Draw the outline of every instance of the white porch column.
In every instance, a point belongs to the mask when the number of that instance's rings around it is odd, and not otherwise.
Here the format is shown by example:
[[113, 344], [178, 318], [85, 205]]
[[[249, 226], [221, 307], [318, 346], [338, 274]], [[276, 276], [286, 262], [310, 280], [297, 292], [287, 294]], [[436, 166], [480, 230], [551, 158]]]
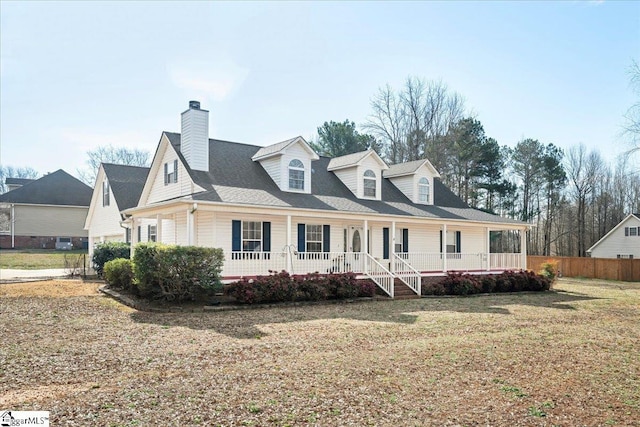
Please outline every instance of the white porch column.
[[487, 261], [486, 270], [490, 272], [491, 266], [491, 262], [490, 255], [491, 257], [490, 250], [490, 231], [489, 227], [485, 227], [486, 239], [486, 257]]
[[138, 225], [138, 221], [135, 217], [131, 217], [131, 238], [130, 255], [132, 259], [134, 255], [135, 245], [140, 242], [139, 241], [139, 235], [137, 225]]
[[443, 264], [443, 272], [447, 273], [447, 255], [446, 251], [447, 243], [447, 225], [443, 224], [442, 234], [441, 251]]
[[363, 231], [363, 239], [364, 247], [362, 248], [362, 252], [368, 253], [368, 244], [369, 246], [368, 237], [368, 220], [364, 220]]
[[195, 222], [194, 217], [196, 209], [195, 207], [193, 208], [188, 210], [187, 213], [187, 245], [191, 246], [195, 244], [195, 228], [194, 224]]
[[291, 215], [287, 215], [287, 219], [286, 224], [287, 224], [286, 237], [286, 255], [285, 253], [286, 261], [286, 271], [291, 273], [292, 269], [292, 240], [291, 219]]
[[526, 243], [527, 237], [527, 231], [526, 229], [522, 229], [520, 233], [521, 233], [521, 267], [522, 269], [526, 269], [527, 265], [527, 247]]
[[11, 248], [14, 249], [15, 247], [15, 205], [11, 203], [11, 210], [10, 214], [11, 218], [10, 217], [11, 225]]
[[156, 242], [161, 243], [163, 242], [162, 233], [162, 215], [157, 213], [156, 218]]
[[391, 258], [390, 262], [391, 272], [395, 274], [395, 255], [396, 233], [396, 222], [392, 221], [391, 241], [390, 258]]

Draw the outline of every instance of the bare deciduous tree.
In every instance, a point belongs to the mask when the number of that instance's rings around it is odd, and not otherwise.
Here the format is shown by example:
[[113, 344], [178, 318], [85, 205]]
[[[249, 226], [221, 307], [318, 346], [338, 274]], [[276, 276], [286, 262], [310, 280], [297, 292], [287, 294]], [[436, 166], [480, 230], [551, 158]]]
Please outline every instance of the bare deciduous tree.
[[101, 146], [96, 149], [87, 152], [86, 168], [77, 170], [78, 174], [80, 180], [91, 186], [94, 185], [98, 170], [101, 163], [109, 163], [133, 166], [148, 166], [150, 155], [148, 151], [123, 147]]
[[427, 81], [414, 77], [408, 77], [402, 89], [398, 93], [388, 85], [380, 89], [371, 102], [373, 112], [364, 126], [384, 147], [384, 156], [392, 164], [425, 158], [429, 158], [433, 165], [438, 169], [446, 163], [446, 141], [444, 137], [451, 126], [463, 118], [465, 112], [463, 96], [451, 91], [442, 81]]
[[30, 167], [20, 167], [6, 166], [0, 165], [0, 195], [8, 191], [6, 184], [6, 178], [19, 178], [34, 179], [38, 178], [40, 174], [34, 169]]
[[577, 146], [571, 147], [568, 153], [566, 170], [570, 184], [568, 191], [575, 204], [577, 219], [575, 232], [577, 239], [577, 255], [581, 257], [586, 256], [587, 244], [587, 212], [591, 207], [588, 203], [595, 189], [603, 164], [600, 154], [596, 151], [587, 152], [584, 145], [581, 144]]

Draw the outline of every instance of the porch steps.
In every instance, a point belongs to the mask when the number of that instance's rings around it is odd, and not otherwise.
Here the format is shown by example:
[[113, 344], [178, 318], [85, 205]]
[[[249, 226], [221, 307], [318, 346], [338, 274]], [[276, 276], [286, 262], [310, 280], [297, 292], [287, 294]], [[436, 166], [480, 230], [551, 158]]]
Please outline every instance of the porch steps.
[[416, 293], [398, 278], [395, 278], [394, 283], [394, 299], [416, 299], [421, 298]]

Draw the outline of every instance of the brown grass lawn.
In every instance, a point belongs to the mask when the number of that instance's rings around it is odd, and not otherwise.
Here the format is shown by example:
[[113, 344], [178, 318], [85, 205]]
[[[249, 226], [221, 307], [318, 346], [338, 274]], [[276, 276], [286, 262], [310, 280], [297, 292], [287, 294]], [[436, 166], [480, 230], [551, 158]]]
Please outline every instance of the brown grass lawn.
[[102, 426], [166, 425], [281, 426], [289, 425], [354, 426], [490, 425], [495, 426], [569, 426], [640, 425], [640, 283], [564, 279], [549, 293], [373, 302], [221, 312], [159, 314], [135, 311], [96, 293], [95, 285], [69, 281], [0, 285], [0, 409], [50, 410], [53, 425]]

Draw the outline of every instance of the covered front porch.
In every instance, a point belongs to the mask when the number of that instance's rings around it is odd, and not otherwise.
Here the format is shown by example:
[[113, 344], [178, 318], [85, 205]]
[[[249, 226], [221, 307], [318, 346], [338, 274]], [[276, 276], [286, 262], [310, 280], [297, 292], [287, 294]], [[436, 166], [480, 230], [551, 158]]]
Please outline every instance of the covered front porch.
[[[491, 224], [470, 221], [407, 217], [385, 218], [374, 215], [369, 218], [344, 212], [333, 213], [277, 211], [259, 212], [249, 207], [232, 211], [213, 205], [191, 203], [188, 208], [132, 217], [131, 223], [134, 229], [143, 221], [155, 218], [154, 237], [160, 243], [206, 246], [223, 248], [225, 256], [222, 275], [225, 282], [262, 275], [284, 270], [292, 274], [353, 272], [362, 278], [371, 279], [390, 296], [394, 297], [394, 283], [401, 281], [419, 296], [422, 277], [443, 275], [453, 271], [479, 274], [526, 268], [526, 252], [524, 235], [528, 227], [521, 224]], [[502, 233], [512, 236], [507, 245], [496, 245], [495, 240]]]

